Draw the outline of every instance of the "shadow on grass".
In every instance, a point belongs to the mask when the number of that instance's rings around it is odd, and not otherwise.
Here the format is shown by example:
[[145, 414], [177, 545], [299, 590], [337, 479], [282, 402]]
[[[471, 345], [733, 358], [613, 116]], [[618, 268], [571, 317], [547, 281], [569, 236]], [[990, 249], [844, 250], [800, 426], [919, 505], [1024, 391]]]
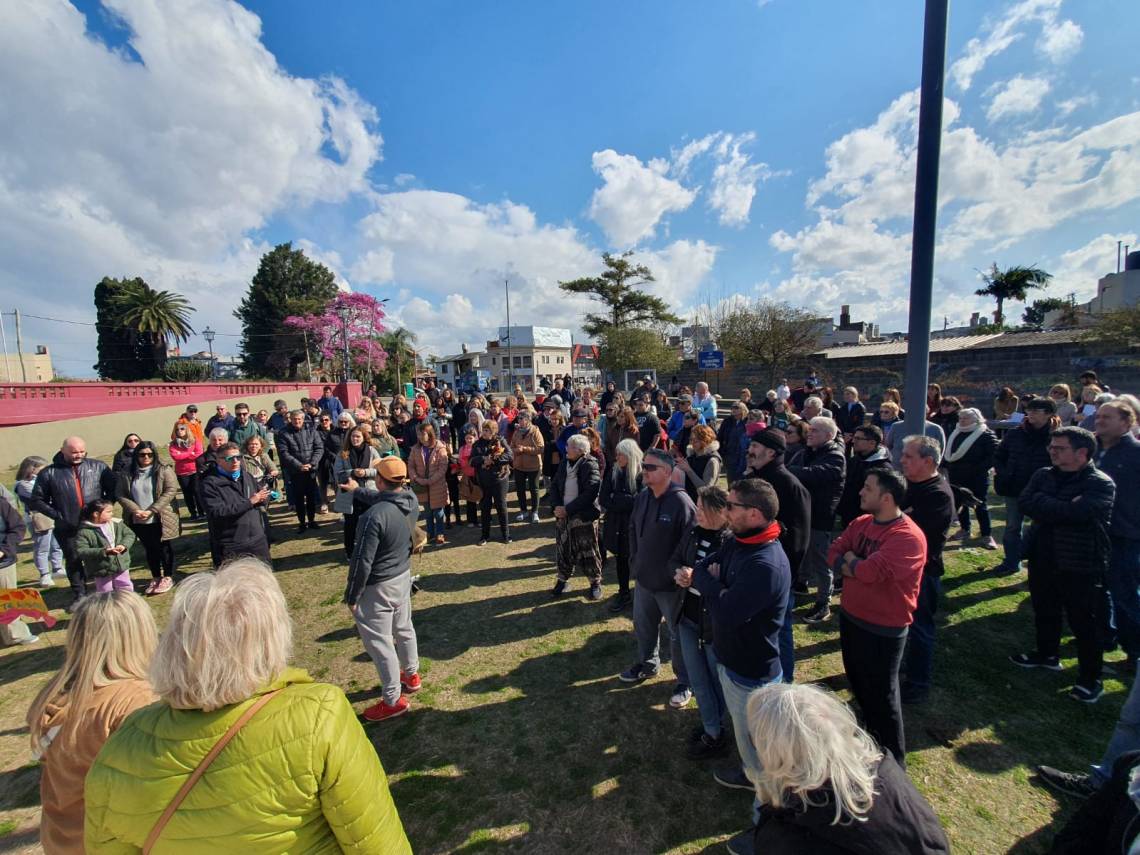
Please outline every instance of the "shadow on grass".
[[36, 764], [0, 772], [0, 810], [11, 810], [38, 806], [40, 802], [40, 767]]

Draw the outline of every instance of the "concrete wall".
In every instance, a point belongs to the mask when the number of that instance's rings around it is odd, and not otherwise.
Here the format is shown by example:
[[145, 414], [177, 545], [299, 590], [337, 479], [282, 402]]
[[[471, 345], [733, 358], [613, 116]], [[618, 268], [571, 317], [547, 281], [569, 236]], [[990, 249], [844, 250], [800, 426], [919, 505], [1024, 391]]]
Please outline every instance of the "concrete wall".
[[[124, 437], [133, 432], [161, 447], [168, 444], [173, 424], [185, 410], [185, 405], [179, 405], [13, 427], [0, 429], [0, 469], [15, 468], [26, 456], [37, 455], [50, 459], [68, 436], [77, 435], [85, 439], [90, 457], [111, 455], [120, 448]], [[291, 409], [298, 407], [307, 389], [241, 398], [255, 414], [260, 409], [272, 410], [274, 401], [280, 398], [287, 401]], [[204, 424], [214, 413], [213, 402], [199, 401], [199, 416]], [[224, 401], [232, 412], [237, 399]]]

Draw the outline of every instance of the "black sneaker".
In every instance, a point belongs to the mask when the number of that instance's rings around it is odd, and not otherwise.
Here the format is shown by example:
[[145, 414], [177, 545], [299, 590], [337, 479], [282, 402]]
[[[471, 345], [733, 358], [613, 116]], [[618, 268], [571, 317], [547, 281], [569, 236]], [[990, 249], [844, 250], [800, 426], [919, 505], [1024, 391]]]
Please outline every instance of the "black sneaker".
[[808, 586], [805, 582], [800, 582], [792, 585], [792, 594], [797, 597], [810, 597], [811, 593]]
[[1052, 671], [1059, 672], [1063, 670], [1061, 665], [1057, 656], [1042, 656], [1035, 651], [1031, 652], [1012, 655], [1009, 658], [1012, 663], [1023, 668], [1041, 668]]
[[307, 530], [307, 526], [303, 523], [298, 526], [296, 530], [296, 534], [301, 535], [305, 534]]
[[1069, 691], [1069, 697], [1086, 704], [1094, 704], [1100, 699], [1104, 692], [1103, 683], [1099, 680], [1094, 682], [1091, 686], [1086, 686], [1078, 683]]
[[687, 752], [688, 758], [699, 760], [723, 757], [728, 753], [729, 747], [727, 738], [723, 731], [718, 737], [711, 737], [702, 729], [699, 738], [694, 742], [690, 742]]
[[632, 597], [630, 593], [626, 592], [620, 592], [613, 597], [613, 601], [609, 607], [609, 611], [616, 614], [628, 609], [632, 607]]
[[755, 828], [751, 826], [750, 827], [732, 837], [727, 844], [727, 849], [730, 855], [754, 855], [755, 851], [754, 842]]
[[594, 584], [589, 587], [588, 599], [592, 601], [600, 601], [603, 596], [602, 588], [600, 584]]
[[552, 597], [557, 598], [562, 596], [566, 589], [568, 581], [559, 579], [555, 584], [552, 591]]
[[692, 745], [700, 741], [702, 736], [706, 735], [703, 725], [696, 725], [685, 738], [688, 745]]
[[1091, 775], [1065, 772], [1046, 765], [1036, 766], [1038, 775], [1042, 782], [1057, 791], [1083, 799], [1087, 799], [1096, 793], [1099, 789], [1095, 784]]
[[819, 605], [809, 613], [802, 618], [805, 623], [813, 625], [825, 623], [831, 618], [831, 612], [828, 604]]
[[738, 765], [730, 768], [716, 770], [713, 775], [715, 781], [722, 786], [729, 788], [753, 791], [754, 787], [741, 766]]
[[320, 529], [320, 524], [314, 520], [308, 523], [307, 526], [308, 529]]
[[659, 668], [640, 663], [637, 663], [619, 675], [619, 680], [626, 683], [640, 683], [657, 675]]

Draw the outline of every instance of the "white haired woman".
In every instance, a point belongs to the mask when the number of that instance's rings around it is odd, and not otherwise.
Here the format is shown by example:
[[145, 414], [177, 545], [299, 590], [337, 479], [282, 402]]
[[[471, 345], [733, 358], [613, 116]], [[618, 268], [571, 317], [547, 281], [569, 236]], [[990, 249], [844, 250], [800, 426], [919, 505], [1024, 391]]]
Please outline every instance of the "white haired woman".
[[123, 590], [92, 594], [80, 600], [68, 626], [66, 655], [62, 667], [35, 698], [27, 714], [33, 753], [41, 762], [41, 845], [47, 854], [84, 851], [84, 779], [108, 736], [116, 731], [130, 713], [157, 700], [146, 677], [157, 643], [157, 632], [152, 612], [140, 596]]
[[950, 852], [948, 840], [933, 810], [888, 752], [883, 752], [858, 725], [851, 710], [827, 690], [808, 684], [773, 683], [756, 690], [748, 701], [748, 726], [762, 769], [754, 784], [761, 807], [759, 821], [752, 834], [755, 852], [778, 852], [784, 855], [832, 855], [873, 852], [877, 855], [939, 855]]
[[[976, 407], [959, 410], [957, 425], [948, 438], [943, 461], [951, 485], [967, 489], [972, 492], [979, 502], [975, 508], [984, 549], [995, 550], [999, 547], [992, 536], [991, 521], [986, 499], [989, 488], [990, 475], [999, 441], [988, 427], [980, 411]], [[970, 508], [964, 504], [959, 514], [961, 530], [956, 539], [967, 540], [970, 536]]]
[[333, 685], [314, 683], [306, 673], [286, 666], [292, 649], [292, 625], [284, 597], [268, 566], [254, 558], [241, 558], [214, 572], [197, 573], [177, 587], [169, 621], [150, 669], [151, 684], [162, 701], [132, 716], [107, 742], [86, 778], [86, 843], [88, 851], [144, 851], [160, 839], [167, 850], [257, 853], [350, 851], [406, 854], [412, 852], [390, 795], [384, 770], [343, 692]]
[[590, 440], [578, 433], [567, 440], [566, 454], [552, 480], [547, 496], [551, 503], [556, 521], [557, 557], [557, 579], [552, 594], [556, 598], [564, 594], [569, 578], [577, 571], [589, 581], [589, 599], [596, 601], [602, 598], [601, 576], [602, 568], [598, 527], [599, 512], [596, 503], [600, 491], [601, 479], [597, 460], [591, 455]]
[[605, 513], [603, 528], [603, 543], [606, 549], [615, 555], [618, 591], [609, 610], [616, 613], [632, 607], [632, 596], [630, 592], [630, 522], [634, 501], [643, 487], [641, 468], [643, 455], [637, 440], [626, 438], [617, 443], [614, 456], [615, 462], [602, 480], [599, 497], [599, 505]]

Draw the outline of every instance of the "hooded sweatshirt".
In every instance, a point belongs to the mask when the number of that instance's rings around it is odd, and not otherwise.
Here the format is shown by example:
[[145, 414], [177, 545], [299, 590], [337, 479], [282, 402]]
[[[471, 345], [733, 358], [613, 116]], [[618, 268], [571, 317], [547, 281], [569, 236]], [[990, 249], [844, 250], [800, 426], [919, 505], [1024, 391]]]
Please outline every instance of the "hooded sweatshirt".
[[419, 502], [414, 493], [406, 489], [379, 492], [359, 490], [355, 491], [356, 498], [368, 501], [375, 497], [375, 504], [359, 519], [355, 547], [350, 565], [344, 600], [349, 606], [354, 606], [366, 586], [395, 578], [409, 571], [412, 545], [411, 534], [419, 512]]
[[671, 483], [659, 499], [649, 488], [641, 491], [636, 498], [630, 521], [631, 576], [642, 586], [651, 591], [676, 591], [672, 572], [669, 568], [669, 560], [676, 546], [695, 524], [696, 516], [695, 505], [683, 488]]

